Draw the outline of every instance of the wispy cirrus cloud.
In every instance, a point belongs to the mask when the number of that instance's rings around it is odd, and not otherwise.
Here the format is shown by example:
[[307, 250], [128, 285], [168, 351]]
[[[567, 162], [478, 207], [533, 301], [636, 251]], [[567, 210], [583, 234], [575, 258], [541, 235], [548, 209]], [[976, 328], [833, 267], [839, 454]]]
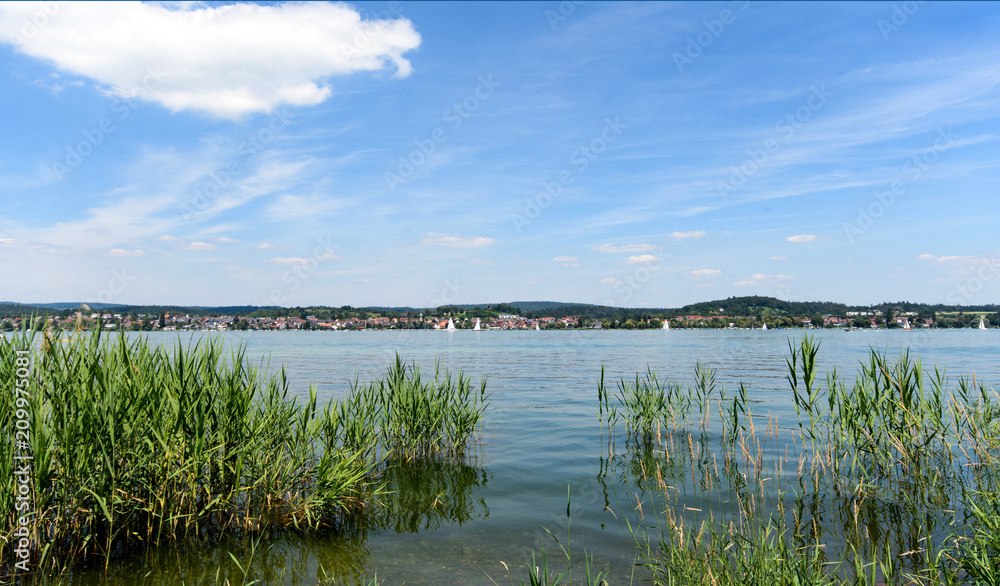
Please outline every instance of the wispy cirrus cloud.
[[812, 242], [818, 240], [819, 238], [818, 236], [809, 234], [802, 234], [790, 236], [785, 239], [787, 242], [798, 243], [803, 243]]

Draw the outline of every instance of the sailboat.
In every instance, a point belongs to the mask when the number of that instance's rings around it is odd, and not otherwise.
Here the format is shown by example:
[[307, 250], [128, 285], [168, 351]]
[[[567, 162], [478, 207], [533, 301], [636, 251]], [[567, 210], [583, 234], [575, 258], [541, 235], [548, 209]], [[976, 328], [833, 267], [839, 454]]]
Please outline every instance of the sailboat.
[[480, 318], [476, 318], [476, 322], [473, 331], [482, 331], [482, 329], [480, 323]]
[[540, 328], [538, 323], [536, 323], [534, 328], [536, 331], [540, 331]]
[[446, 329], [448, 330], [446, 331], [454, 331], [457, 329], [456, 328], [451, 318], [449, 318]]
[[667, 331], [670, 329], [669, 324], [669, 320], [665, 318], [663, 321], [663, 325], [662, 329]]
[[978, 329], [983, 330], [987, 329], [986, 325], [985, 324], [984, 319], [981, 315], [980, 325], [979, 323]]
[[766, 324], [767, 323], [764, 323], [761, 328], [761, 330], [767, 330], [768, 328]]
[[903, 330], [910, 330], [912, 329], [910, 324], [908, 320], [904, 320]]

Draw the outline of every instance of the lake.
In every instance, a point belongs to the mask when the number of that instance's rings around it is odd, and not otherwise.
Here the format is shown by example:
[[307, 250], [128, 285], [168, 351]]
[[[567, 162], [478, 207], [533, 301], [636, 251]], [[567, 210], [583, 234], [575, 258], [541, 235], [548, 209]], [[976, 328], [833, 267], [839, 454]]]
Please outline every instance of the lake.
[[[782, 427], [798, 426], [786, 377], [789, 339], [797, 341], [805, 332], [794, 330], [744, 331], [708, 330], [586, 331], [243, 332], [148, 335], [159, 344], [212, 336], [245, 346], [249, 359], [268, 362], [272, 371], [284, 365], [293, 392], [303, 397], [314, 384], [321, 401], [346, 394], [355, 379], [365, 382], [384, 373], [396, 352], [431, 375], [436, 361], [453, 372], [461, 370], [475, 381], [485, 376], [491, 397], [481, 443], [466, 464], [429, 466], [393, 478], [394, 485], [428, 493], [401, 505], [390, 518], [349, 538], [333, 536], [288, 536], [260, 542], [253, 566], [258, 572], [286, 570], [284, 579], [266, 578], [267, 583], [315, 583], [319, 565], [348, 579], [375, 574], [383, 584], [509, 583], [502, 561], [510, 567], [515, 580], [528, 567], [531, 549], [549, 551], [551, 567], [563, 567], [558, 546], [545, 528], [566, 544], [567, 486], [569, 491], [571, 519], [568, 531], [575, 561], [584, 550], [593, 555], [596, 567], [609, 567], [612, 585], [629, 581], [636, 546], [620, 519], [633, 513], [637, 500], [655, 502], [654, 496], [642, 492], [627, 474], [609, 473], [597, 410], [597, 384], [604, 364], [609, 382], [651, 369], [673, 380], [692, 381], [696, 362], [718, 369], [719, 383], [733, 389], [740, 379], [748, 385], [755, 415], [774, 415]], [[993, 385], [1000, 377], [1000, 330], [860, 331], [823, 330], [811, 332], [822, 344], [819, 354], [820, 376], [834, 365], [849, 380], [872, 347], [896, 354], [908, 347], [923, 360], [924, 370], [945, 366], [953, 384], [959, 375], [972, 375]], [[214, 547], [162, 548], [137, 559], [113, 564], [110, 573], [81, 571], [70, 582], [134, 584], [135, 575], [148, 575], [143, 583], [213, 583], [216, 567], [229, 564], [227, 551], [248, 555], [245, 545], [222, 545]]]

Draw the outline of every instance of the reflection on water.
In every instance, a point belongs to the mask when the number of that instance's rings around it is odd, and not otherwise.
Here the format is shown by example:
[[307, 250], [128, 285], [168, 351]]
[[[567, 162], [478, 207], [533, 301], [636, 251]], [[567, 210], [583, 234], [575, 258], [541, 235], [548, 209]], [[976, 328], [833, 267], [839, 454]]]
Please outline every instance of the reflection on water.
[[486, 469], [465, 463], [447, 460], [422, 459], [409, 461], [395, 460], [388, 462], [380, 478], [384, 482], [387, 493], [378, 498], [379, 503], [364, 524], [369, 529], [394, 531], [398, 533], [415, 533], [439, 529], [443, 524], [454, 524], [463, 525], [473, 519], [486, 519], [489, 515], [489, 509], [480, 489], [484, 488], [490, 475]]
[[371, 564], [372, 555], [367, 541], [383, 532], [416, 534], [452, 524], [462, 525], [474, 519], [486, 519], [490, 514], [482, 491], [491, 475], [487, 469], [475, 465], [475, 457], [469, 457], [467, 462], [435, 459], [389, 460], [380, 465], [379, 478], [385, 491], [363, 517], [355, 519], [338, 533], [306, 534], [289, 530], [242, 536], [229, 535], [212, 541], [189, 541], [147, 550], [135, 558], [117, 561], [105, 572], [103, 568], [81, 568], [66, 581], [71, 586], [106, 584], [134, 585], [139, 574], [142, 583], [199, 585], [240, 584], [257, 580], [264, 584], [355, 584], [369, 580], [378, 572]]

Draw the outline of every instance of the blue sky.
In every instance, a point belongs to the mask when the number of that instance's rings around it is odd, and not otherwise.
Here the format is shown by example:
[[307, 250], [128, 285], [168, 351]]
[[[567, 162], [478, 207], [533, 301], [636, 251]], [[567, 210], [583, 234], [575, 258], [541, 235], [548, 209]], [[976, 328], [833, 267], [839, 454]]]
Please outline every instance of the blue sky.
[[434, 305], [521, 300], [560, 300], [637, 307], [667, 307], [742, 294], [866, 304], [890, 300], [975, 304], [1000, 302], [997, 186], [1000, 182], [1000, 8], [991, 3], [567, 3], [99, 4], [0, 4], [0, 272], [0, 300], [27, 302], [94, 301], [131, 304]]

